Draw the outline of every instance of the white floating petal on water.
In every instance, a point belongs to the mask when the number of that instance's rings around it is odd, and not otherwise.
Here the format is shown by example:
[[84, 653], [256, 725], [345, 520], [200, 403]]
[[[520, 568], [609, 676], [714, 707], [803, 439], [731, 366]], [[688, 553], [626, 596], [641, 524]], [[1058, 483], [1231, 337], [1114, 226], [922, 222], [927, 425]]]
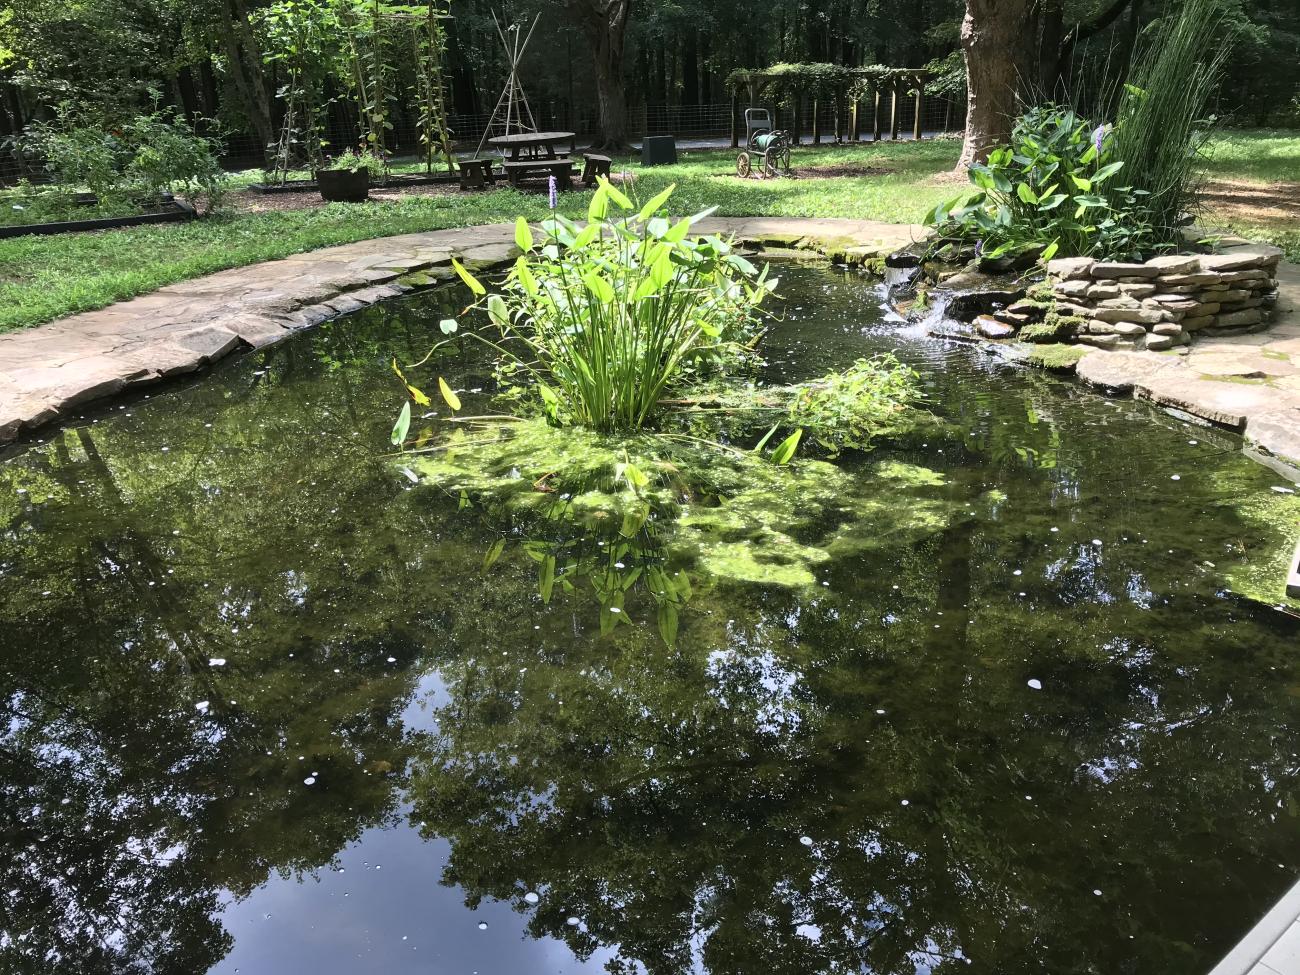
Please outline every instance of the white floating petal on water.
[[813, 839], [809, 836], [805, 835], [800, 837], [800, 843], [804, 845], [809, 847], [813, 845]]
[[524, 898], [525, 902], [529, 904], [537, 904], [540, 899], [539, 895], [535, 892], [530, 891], [530, 892], [525, 893]]
[[211, 667], [222, 667], [227, 663], [226, 659], [217, 657], [218, 658], [210, 658], [209, 663]]
[[1181, 476], [1177, 474], [1173, 474], [1175, 475], [1171, 475], [1170, 479], [1176, 481], [1177, 481], [1181, 480]]
[[577, 927], [580, 923], [580, 919], [575, 916], [571, 916], [566, 919], [566, 924]]
[[479, 930], [487, 930], [488, 926], [487, 922], [483, 921], [480, 921], [477, 926]]
[[1013, 571], [1013, 575], [1016, 576], [1021, 576], [1022, 574], [1022, 570], [1018, 569]]
[[206, 713], [209, 708], [209, 701], [205, 700], [203, 701], [197, 702], [195, 706], [198, 711]]
[[1094, 889], [1092, 893], [1096, 896], [1102, 896], [1102, 891], [1099, 889]]
[[1100, 546], [1104, 543], [1099, 539], [1093, 539], [1092, 544], [1096, 546]]
[[1040, 680], [1036, 678], [1032, 678], [1027, 681], [1027, 685], [1032, 689], [1037, 690], [1042, 690], [1042, 684]]
[[400, 469], [402, 474], [403, 474], [413, 483], [418, 483], [419, 477], [410, 469], [405, 467]]
[[904, 806], [908, 806], [910, 805], [910, 801], [906, 799], [902, 799], [904, 800], [901, 800], [901, 805]]
[[305, 785], [309, 786], [315, 784], [316, 780], [316, 776], [308, 776], [303, 780]]
[[396, 662], [396, 658], [392, 656], [390, 656], [386, 658], [388, 663], [394, 663]]
[[1054, 526], [1050, 530], [1051, 533], [1057, 533], [1059, 532], [1059, 528]]
[[610, 613], [620, 613], [623, 611], [617, 607], [610, 607]]
[[1294, 494], [1296, 493], [1294, 489], [1282, 486], [1272, 486], [1271, 490], [1277, 493], [1284, 494]]

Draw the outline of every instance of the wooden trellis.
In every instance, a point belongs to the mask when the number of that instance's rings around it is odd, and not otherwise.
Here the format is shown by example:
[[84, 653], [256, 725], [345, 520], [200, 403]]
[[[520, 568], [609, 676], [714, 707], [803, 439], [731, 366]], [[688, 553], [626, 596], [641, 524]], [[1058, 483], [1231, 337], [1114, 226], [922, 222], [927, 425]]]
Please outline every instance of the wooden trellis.
[[509, 74], [506, 83], [485, 129], [475, 154], [476, 158], [480, 156], [489, 138], [498, 135], [509, 135], [537, 131], [537, 126], [519, 77], [519, 68], [524, 53], [540, 18], [540, 14], [536, 16], [526, 36], [522, 36], [518, 25], [512, 25], [504, 31], [494, 12], [494, 24], [510, 62]]
[[795, 141], [799, 142], [803, 126], [802, 109], [805, 101], [810, 102], [814, 145], [821, 142], [827, 107], [832, 111], [835, 141], [844, 141], [847, 128], [852, 141], [859, 141], [862, 131], [862, 103], [869, 100], [871, 106], [873, 139], [880, 141], [887, 124], [891, 140], [899, 139], [902, 122], [901, 103], [910, 91], [914, 94], [912, 126], [914, 139], [922, 138], [925, 84], [933, 72], [919, 68], [866, 67], [852, 68], [830, 64], [785, 64], [766, 69], [743, 69], [732, 73], [728, 80], [732, 93], [731, 135], [733, 148], [740, 145], [740, 97], [747, 92], [750, 107], [771, 104], [778, 119], [782, 107], [787, 107], [793, 117], [789, 126]]

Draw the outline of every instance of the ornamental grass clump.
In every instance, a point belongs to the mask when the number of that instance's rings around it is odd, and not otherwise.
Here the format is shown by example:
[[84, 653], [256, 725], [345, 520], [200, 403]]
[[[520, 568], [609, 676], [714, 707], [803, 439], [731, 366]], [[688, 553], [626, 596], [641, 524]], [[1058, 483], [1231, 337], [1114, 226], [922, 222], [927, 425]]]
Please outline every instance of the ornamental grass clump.
[[498, 346], [506, 355], [504, 374], [535, 389], [549, 418], [558, 423], [580, 425], [599, 432], [637, 431], [657, 418], [665, 392], [688, 379], [720, 370], [741, 356], [757, 332], [757, 309], [776, 283], [717, 236], [692, 237], [690, 230], [708, 212], [674, 222], [658, 214], [674, 190], [671, 186], [638, 210], [622, 192], [603, 179], [592, 198], [585, 227], [556, 214], [544, 223], [540, 241], [521, 217], [515, 239], [523, 252], [509, 273], [501, 294], [493, 294], [458, 264], [461, 279], [479, 296], [502, 336]]
[[1177, 241], [1179, 228], [1193, 211], [1199, 183], [1202, 152], [1212, 133], [1211, 100], [1222, 78], [1232, 45], [1224, 38], [1229, 32], [1222, 0], [1185, 0], [1171, 26], [1163, 25], [1140, 56], [1121, 97], [1114, 140], [1115, 157], [1124, 163], [1126, 181], [1147, 191], [1144, 206], [1148, 219], [1163, 242]]

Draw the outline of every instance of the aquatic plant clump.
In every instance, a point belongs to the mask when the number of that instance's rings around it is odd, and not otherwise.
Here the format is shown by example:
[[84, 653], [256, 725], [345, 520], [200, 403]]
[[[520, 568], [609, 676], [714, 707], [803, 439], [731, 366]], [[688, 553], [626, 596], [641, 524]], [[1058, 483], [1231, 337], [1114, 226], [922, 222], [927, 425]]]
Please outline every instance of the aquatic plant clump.
[[672, 222], [659, 213], [673, 190], [671, 186], [630, 217], [614, 218], [609, 209], [633, 210], [632, 201], [606, 181], [594, 193], [585, 227], [557, 214], [544, 222], [541, 242], [521, 217], [515, 239], [523, 252], [507, 276], [502, 294], [487, 295], [484, 286], [457, 264], [461, 278], [480, 296], [502, 336], [501, 346], [518, 379], [534, 387], [552, 420], [605, 432], [639, 430], [657, 417], [664, 391], [695, 376], [724, 370], [756, 333], [756, 310], [777, 284], [717, 235], [692, 237], [689, 230], [707, 213]]

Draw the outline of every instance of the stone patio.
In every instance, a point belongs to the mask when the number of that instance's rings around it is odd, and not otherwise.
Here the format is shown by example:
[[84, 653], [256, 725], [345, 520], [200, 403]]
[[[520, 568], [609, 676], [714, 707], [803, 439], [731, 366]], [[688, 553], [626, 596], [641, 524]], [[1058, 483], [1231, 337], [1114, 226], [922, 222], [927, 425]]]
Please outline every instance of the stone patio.
[[[418, 281], [449, 277], [452, 256], [472, 267], [502, 263], [515, 255], [513, 225], [500, 224], [378, 239], [323, 249], [179, 283], [131, 300], [0, 337], [0, 445], [77, 415], [80, 409], [118, 393], [197, 370], [239, 350], [264, 348], [322, 321], [413, 289]], [[1300, 268], [1284, 263], [1278, 269], [1279, 295], [1273, 328], [1257, 334], [1200, 340], [1183, 353], [1093, 351], [1078, 363], [1081, 379], [1116, 392], [1128, 393], [1241, 432], [1255, 448], [1300, 468]], [[848, 220], [772, 218], [713, 218], [700, 225], [701, 232], [732, 234], [748, 242], [814, 247], [848, 263], [863, 264], [923, 237], [924, 228]]]

